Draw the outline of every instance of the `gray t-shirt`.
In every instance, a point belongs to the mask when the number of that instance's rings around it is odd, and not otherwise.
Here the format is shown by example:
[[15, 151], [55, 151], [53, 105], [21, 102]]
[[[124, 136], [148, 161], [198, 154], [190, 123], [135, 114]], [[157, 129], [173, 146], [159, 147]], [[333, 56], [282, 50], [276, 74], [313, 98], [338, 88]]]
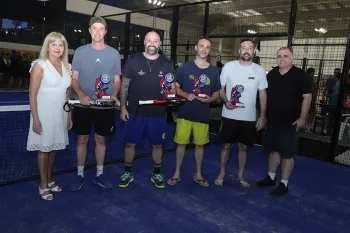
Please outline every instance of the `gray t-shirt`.
[[78, 48], [75, 52], [73, 59], [72, 66], [72, 70], [79, 71], [79, 76], [78, 80], [81, 90], [88, 96], [93, 99], [97, 99], [102, 98], [103, 95], [112, 95], [113, 89], [114, 75], [121, 75], [121, 63], [120, 56], [119, 52], [115, 49], [107, 45], [103, 50], [96, 50], [91, 47], [91, 43]]

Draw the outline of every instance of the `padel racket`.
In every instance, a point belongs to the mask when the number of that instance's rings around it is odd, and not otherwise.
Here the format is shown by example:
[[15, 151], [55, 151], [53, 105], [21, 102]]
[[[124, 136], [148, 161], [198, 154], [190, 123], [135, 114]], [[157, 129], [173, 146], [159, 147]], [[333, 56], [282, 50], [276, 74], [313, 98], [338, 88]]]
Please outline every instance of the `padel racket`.
[[[103, 100], [91, 100], [89, 104], [90, 105], [85, 105], [81, 104], [79, 100], [71, 100], [67, 101], [63, 107], [66, 112], [67, 112], [71, 111], [71, 108], [75, 106], [80, 107], [86, 108], [101, 109], [113, 109], [120, 110], [120, 102], [117, 103], [119, 104], [115, 104], [115, 102], [111, 100], [105, 100], [101, 99]], [[181, 103], [186, 102], [184, 98], [180, 99], [170, 99], [150, 100], [141, 100], [139, 101], [139, 105], [151, 105], [168, 104]]]
[[96, 100], [91, 100], [89, 103], [89, 105], [84, 105], [80, 103], [80, 100], [71, 100], [67, 101], [63, 107], [63, 108], [66, 112], [70, 112], [73, 106], [74, 107], [90, 108], [97, 109], [115, 109], [120, 110], [120, 103], [116, 104], [115, 103], [113, 100], [107, 99], [100, 99]]
[[185, 99], [183, 98], [179, 99], [168, 99], [152, 100], [141, 100], [139, 101], [139, 105], [153, 105], [164, 104], [181, 103], [185, 102]]

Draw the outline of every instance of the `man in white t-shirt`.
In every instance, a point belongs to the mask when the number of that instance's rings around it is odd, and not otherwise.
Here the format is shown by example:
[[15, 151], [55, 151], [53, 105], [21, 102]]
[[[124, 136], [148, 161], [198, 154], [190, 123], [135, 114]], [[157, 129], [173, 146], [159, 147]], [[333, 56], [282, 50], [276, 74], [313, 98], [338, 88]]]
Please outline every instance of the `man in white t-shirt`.
[[[240, 60], [226, 63], [222, 71], [220, 78], [221, 84], [220, 97], [224, 100], [225, 104], [222, 111], [222, 123], [220, 135], [220, 139], [223, 144], [221, 151], [221, 167], [219, 176], [215, 181], [215, 185], [222, 186], [226, 171], [226, 165], [234, 143], [238, 139], [238, 157], [239, 165], [238, 180], [242, 186], [246, 188], [250, 187], [244, 176], [244, 171], [247, 159], [247, 154], [248, 146], [253, 145], [254, 133], [255, 130], [259, 131], [263, 128], [266, 121], [266, 104], [267, 98], [266, 93], [267, 83], [266, 74], [263, 68], [259, 65], [252, 62], [253, 55], [255, 51], [255, 41], [248, 39], [243, 39], [240, 43], [240, 47], [239, 52], [240, 56]], [[260, 117], [256, 120], [256, 102], [258, 90], [261, 108]]]

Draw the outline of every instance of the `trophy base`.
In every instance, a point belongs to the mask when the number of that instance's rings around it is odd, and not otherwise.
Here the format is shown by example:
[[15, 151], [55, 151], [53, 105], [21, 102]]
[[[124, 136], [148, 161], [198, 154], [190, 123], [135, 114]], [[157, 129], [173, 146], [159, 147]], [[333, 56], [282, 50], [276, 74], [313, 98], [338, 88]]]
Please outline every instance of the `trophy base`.
[[246, 107], [242, 104], [237, 103], [233, 103], [231, 102], [234, 107], [239, 108], [244, 108]]
[[166, 97], [169, 99], [177, 97], [175, 95], [175, 94], [171, 94]]
[[201, 98], [207, 98], [207, 95], [205, 94], [198, 94], [197, 96]]

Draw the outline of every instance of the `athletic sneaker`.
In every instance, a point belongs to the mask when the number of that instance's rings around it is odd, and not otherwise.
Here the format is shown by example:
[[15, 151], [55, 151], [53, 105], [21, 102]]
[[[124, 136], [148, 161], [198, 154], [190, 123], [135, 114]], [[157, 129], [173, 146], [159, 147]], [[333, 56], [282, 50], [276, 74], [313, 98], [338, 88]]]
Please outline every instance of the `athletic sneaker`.
[[270, 192], [270, 195], [275, 196], [282, 196], [288, 193], [288, 187], [286, 186], [284, 185], [286, 184], [280, 183], [275, 189]]
[[84, 177], [80, 176], [76, 176], [74, 180], [73, 181], [72, 185], [70, 186], [69, 191], [73, 191], [74, 192], [78, 191], [83, 187], [84, 183]]
[[165, 186], [164, 182], [164, 178], [162, 174], [153, 174], [151, 178], [151, 180], [155, 185], [158, 188], [164, 188]]
[[103, 174], [99, 175], [101, 176], [96, 177], [93, 179], [93, 183], [100, 187], [107, 189], [111, 189], [112, 188], [112, 184], [107, 180]]
[[275, 186], [275, 182], [276, 184], [275, 180], [272, 180], [268, 174], [265, 178], [257, 182], [256, 183], [257, 187], [262, 188], [270, 186]]
[[123, 188], [128, 187], [129, 183], [130, 183], [134, 180], [133, 176], [134, 175], [130, 172], [125, 171], [123, 175], [120, 178], [120, 180], [119, 187]]

